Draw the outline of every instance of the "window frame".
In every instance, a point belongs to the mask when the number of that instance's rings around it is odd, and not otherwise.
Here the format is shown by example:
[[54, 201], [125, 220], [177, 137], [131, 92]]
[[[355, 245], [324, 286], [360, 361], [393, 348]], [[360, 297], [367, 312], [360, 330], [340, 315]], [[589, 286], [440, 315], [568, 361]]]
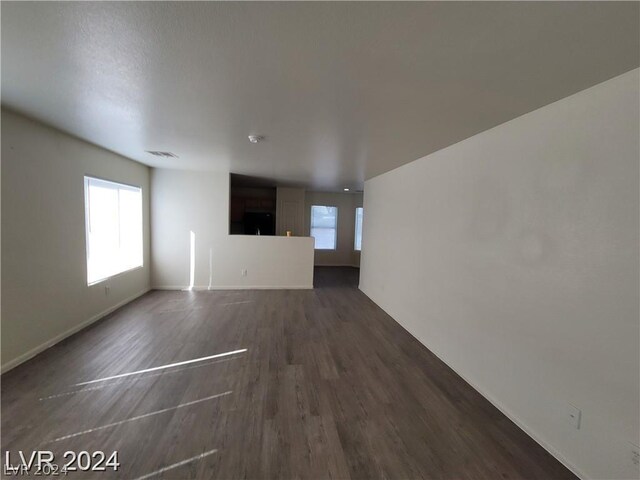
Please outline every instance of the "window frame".
[[[361, 252], [362, 250], [362, 238], [363, 216], [363, 207], [355, 207], [354, 236], [354, 243], [353, 247], [354, 251]], [[358, 249], [358, 213], [359, 209], [362, 212], [360, 218], [360, 244]]]
[[[85, 174], [83, 177], [84, 201], [85, 244], [85, 256], [86, 276], [87, 286], [93, 286], [101, 283], [118, 276], [144, 267], [144, 220], [145, 216], [144, 209], [144, 191], [141, 185], [129, 184], [108, 179], [93, 175]], [[89, 185], [92, 180], [98, 183], [109, 184], [115, 186], [119, 196], [119, 190], [140, 191], [141, 237], [141, 259], [139, 264], [95, 280], [89, 281], [89, 274], [90, 244], [89, 238], [90, 234], [90, 208]]]
[[[334, 205], [311, 205], [310, 214], [310, 226], [309, 233], [314, 239], [314, 250], [323, 251], [336, 251], [338, 244], [338, 222], [339, 208]], [[314, 207], [331, 208], [335, 208], [335, 218], [333, 230], [334, 230], [334, 237], [333, 248], [317, 248], [315, 238], [312, 234], [314, 228], [313, 221], [313, 211]], [[329, 227], [314, 227], [317, 229], [329, 229]]]

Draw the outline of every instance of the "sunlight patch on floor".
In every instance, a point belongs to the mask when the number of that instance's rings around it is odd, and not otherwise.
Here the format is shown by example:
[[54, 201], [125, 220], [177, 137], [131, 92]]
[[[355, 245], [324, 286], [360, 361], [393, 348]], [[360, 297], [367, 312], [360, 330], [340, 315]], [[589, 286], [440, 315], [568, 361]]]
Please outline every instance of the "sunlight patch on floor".
[[211, 359], [223, 357], [246, 352], [248, 349], [241, 349], [232, 351], [214, 355], [199, 358], [160, 366], [121, 374], [74, 384], [73, 386], [81, 386], [104, 381], [145, 373], [158, 370], [172, 368], [178, 366], [199, 362]]
[[49, 442], [52, 443], [60, 441], [101, 430], [118, 426], [126, 423], [135, 421], [156, 415], [197, 404], [224, 396], [231, 394], [233, 391], [228, 391], [223, 393], [214, 395], [197, 400], [180, 404], [176, 406], [163, 409], [116, 422], [71, 434], [56, 438]]

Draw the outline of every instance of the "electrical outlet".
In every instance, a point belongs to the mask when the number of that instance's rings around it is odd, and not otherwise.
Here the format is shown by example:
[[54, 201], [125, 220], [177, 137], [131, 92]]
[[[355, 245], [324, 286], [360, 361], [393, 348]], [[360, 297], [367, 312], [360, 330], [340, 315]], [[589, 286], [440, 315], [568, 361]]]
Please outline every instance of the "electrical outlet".
[[105, 284], [104, 288], [105, 290], [105, 295], [108, 296], [109, 296], [110, 290], [110, 286], [109, 284]]
[[580, 429], [581, 419], [581, 410], [573, 405], [569, 404], [567, 406], [567, 421], [576, 429]]
[[640, 447], [630, 442], [629, 441], [630, 449], [630, 455], [631, 463], [635, 468], [636, 470], [640, 470]]
[[247, 275], [247, 269], [242, 269], [241, 272], [241, 276], [246, 277]]

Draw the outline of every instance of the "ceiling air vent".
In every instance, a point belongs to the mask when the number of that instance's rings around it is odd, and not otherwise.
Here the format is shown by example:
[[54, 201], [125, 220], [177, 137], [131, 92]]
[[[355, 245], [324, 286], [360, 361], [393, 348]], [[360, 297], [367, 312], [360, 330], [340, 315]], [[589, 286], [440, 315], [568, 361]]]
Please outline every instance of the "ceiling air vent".
[[148, 153], [158, 157], [169, 158], [180, 158], [175, 154], [170, 152], [162, 151], [145, 151]]

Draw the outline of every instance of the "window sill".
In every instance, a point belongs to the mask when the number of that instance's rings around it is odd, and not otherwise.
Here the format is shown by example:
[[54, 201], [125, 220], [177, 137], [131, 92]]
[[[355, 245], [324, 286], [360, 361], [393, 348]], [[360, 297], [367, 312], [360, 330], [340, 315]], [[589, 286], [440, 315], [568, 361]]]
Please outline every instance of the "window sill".
[[87, 283], [87, 286], [90, 287], [98, 285], [114, 278], [143, 268], [145, 264], [142, 264], [142, 265], [134, 267], [114, 274], [92, 282], [91, 283]]

